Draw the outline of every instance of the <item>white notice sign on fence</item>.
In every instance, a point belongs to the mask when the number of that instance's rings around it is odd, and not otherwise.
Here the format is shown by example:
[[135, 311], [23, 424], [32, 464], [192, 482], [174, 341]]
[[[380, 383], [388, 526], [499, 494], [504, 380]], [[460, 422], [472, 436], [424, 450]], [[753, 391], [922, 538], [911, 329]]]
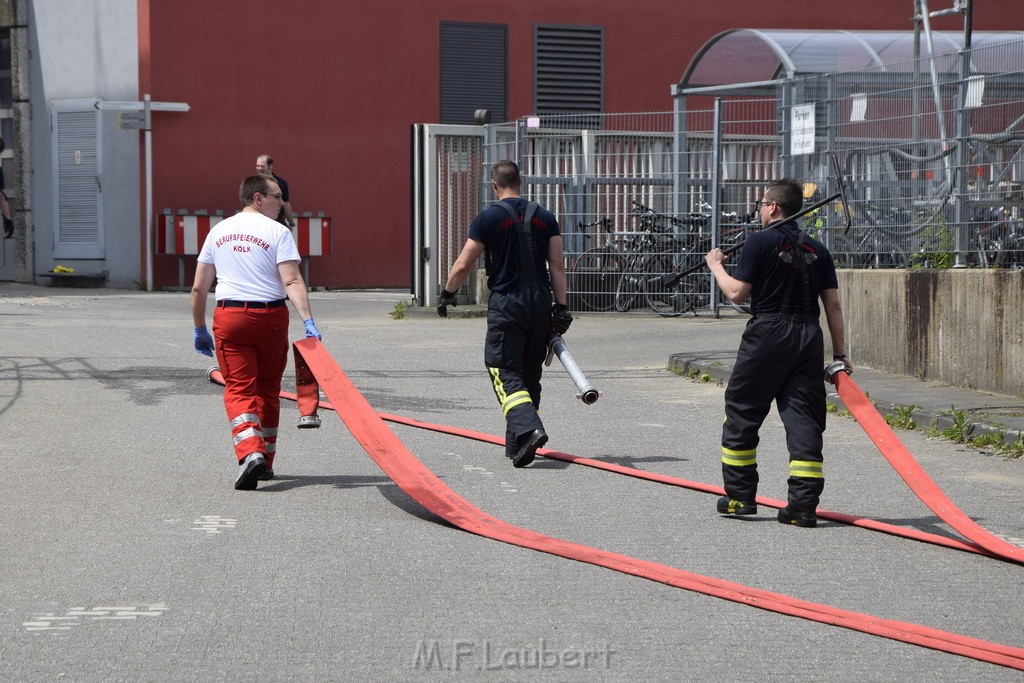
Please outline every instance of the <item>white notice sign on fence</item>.
[[815, 104], [794, 106], [791, 111], [791, 156], [802, 155], [815, 153]]

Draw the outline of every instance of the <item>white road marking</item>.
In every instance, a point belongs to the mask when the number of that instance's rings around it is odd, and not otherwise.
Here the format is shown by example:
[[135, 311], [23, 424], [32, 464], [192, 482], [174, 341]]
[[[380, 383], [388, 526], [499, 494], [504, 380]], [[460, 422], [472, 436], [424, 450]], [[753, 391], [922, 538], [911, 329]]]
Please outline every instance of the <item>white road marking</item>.
[[225, 529], [234, 529], [237, 525], [237, 520], [230, 518], [223, 518], [219, 516], [211, 515], [207, 515], [195, 520], [193, 530], [206, 532], [212, 534], [219, 534]]
[[158, 603], [154, 604], [84, 607], [74, 607], [67, 610], [62, 614], [47, 612], [31, 615], [23, 624], [26, 630], [34, 632], [57, 631], [66, 631], [89, 621], [133, 621], [140, 617], [153, 617], [160, 616], [168, 609], [166, 604]]

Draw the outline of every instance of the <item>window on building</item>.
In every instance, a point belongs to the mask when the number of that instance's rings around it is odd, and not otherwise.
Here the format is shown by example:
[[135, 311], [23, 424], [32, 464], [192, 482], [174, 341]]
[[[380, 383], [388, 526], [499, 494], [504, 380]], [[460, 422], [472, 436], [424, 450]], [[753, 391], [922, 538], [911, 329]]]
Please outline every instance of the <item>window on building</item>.
[[474, 124], [474, 112], [479, 109], [489, 109], [493, 123], [507, 121], [507, 26], [503, 25], [447, 22], [440, 23], [440, 122], [446, 124]]
[[600, 27], [590, 27], [555, 25], [537, 25], [535, 29], [534, 52], [534, 114], [599, 113], [603, 111], [604, 101], [604, 29]]

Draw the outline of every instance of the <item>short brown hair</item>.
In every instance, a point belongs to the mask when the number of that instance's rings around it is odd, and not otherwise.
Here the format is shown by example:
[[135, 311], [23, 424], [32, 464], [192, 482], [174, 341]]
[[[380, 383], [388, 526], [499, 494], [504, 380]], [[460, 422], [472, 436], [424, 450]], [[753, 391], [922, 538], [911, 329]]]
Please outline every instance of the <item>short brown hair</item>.
[[777, 203], [784, 217], [788, 217], [800, 211], [803, 205], [803, 185], [793, 178], [784, 178], [768, 184], [764, 197], [768, 200]]
[[515, 162], [508, 160], [503, 160], [493, 164], [491, 175], [492, 180], [496, 183], [499, 188], [508, 189], [519, 189], [521, 185], [521, 179], [519, 169]]
[[257, 174], [255, 175], [247, 176], [242, 182], [239, 189], [239, 196], [242, 207], [253, 206], [253, 195], [257, 193], [267, 195], [270, 189], [268, 184], [275, 181], [271, 178]]

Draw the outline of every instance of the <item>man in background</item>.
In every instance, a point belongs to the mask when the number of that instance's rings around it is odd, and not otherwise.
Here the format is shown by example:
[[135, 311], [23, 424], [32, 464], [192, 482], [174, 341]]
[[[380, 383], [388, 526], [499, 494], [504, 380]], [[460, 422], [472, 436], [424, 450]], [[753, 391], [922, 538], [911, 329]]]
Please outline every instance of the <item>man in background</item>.
[[258, 155], [256, 166], [257, 174], [271, 178], [277, 183], [280, 189], [283, 201], [282, 206], [276, 218], [281, 223], [287, 227], [295, 227], [296, 221], [290, 201], [289, 187], [287, 182], [282, 178], [273, 172], [273, 158], [267, 154]]

